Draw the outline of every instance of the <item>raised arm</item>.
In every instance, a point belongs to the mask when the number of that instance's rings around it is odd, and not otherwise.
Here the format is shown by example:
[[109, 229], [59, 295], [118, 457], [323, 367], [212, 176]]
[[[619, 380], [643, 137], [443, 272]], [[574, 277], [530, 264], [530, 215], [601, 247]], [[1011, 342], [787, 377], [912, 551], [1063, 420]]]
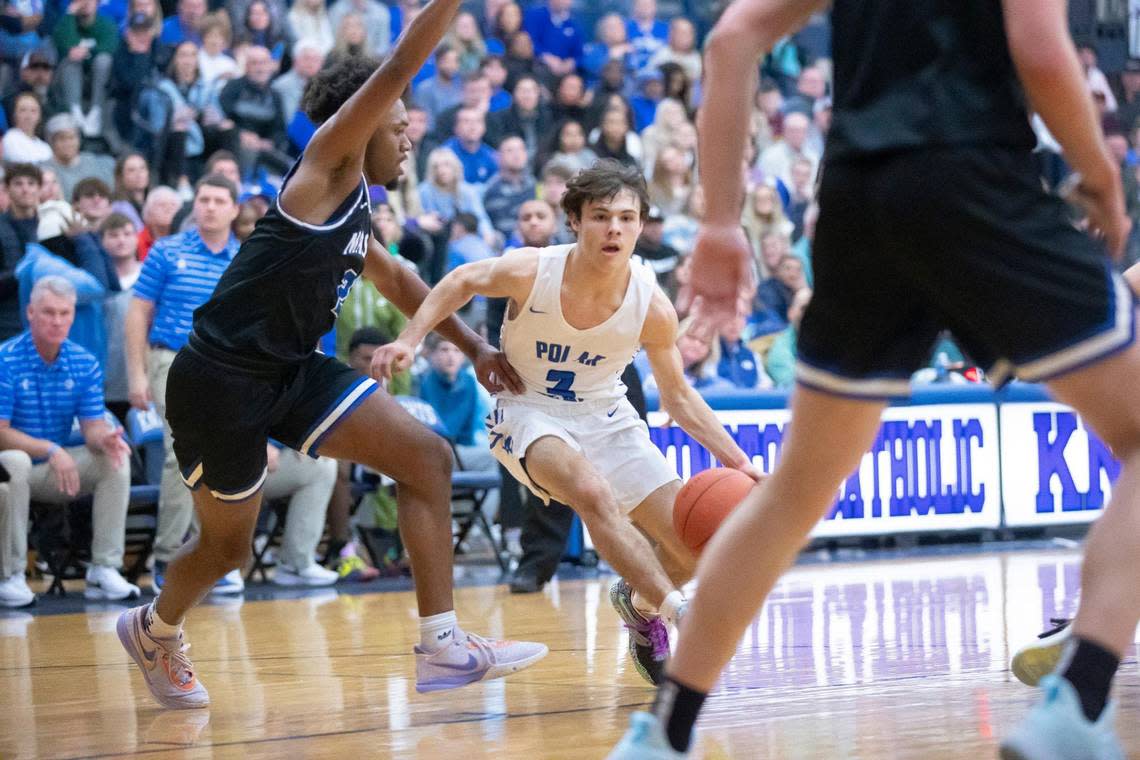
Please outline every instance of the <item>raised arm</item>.
[[[455, 319], [453, 315], [475, 295], [491, 297], [507, 297], [518, 303], [524, 302], [533, 284], [537, 269], [538, 253], [532, 250], [523, 250], [507, 256], [492, 258], [458, 267], [442, 279], [410, 313], [398, 301], [396, 305], [412, 317], [396, 341], [378, 350], [373, 359], [372, 374], [379, 379], [387, 379], [397, 372], [408, 368], [414, 359], [415, 349], [428, 333], [448, 317]], [[520, 380], [518, 387], [511, 390], [521, 393], [522, 387]], [[451, 340], [447, 332], [440, 328], [440, 333]]]
[[663, 292], [657, 290], [651, 303], [640, 339], [649, 360], [658, 389], [661, 408], [687, 432], [713, 454], [723, 465], [740, 470], [758, 480], [764, 477], [724, 428], [704, 399], [687, 381], [684, 374], [682, 357], [676, 345], [678, 334], [677, 314]]
[[1066, 159], [1081, 178], [1075, 198], [1089, 214], [1093, 229], [1103, 235], [1111, 256], [1120, 257], [1131, 226], [1125, 211], [1120, 171], [1103, 138], [1099, 120], [1069, 31], [1066, 0], [1003, 0], [1004, 19], [1010, 54], [1029, 101], [1062, 147]]

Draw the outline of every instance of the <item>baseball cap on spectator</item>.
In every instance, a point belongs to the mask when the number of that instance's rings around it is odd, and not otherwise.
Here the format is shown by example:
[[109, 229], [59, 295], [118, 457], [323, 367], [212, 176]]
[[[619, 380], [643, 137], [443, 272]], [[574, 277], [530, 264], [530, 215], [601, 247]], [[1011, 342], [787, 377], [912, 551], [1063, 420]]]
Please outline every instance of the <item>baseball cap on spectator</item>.
[[55, 64], [55, 57], [52, 50], [48, 48], [38, 48], [28, 51], [23, 57], [20, 67], [21, 69], [38, 67], [45, 68], [53, 68]]
[[79, 127], [74, 117], [68, 113], [60, 113], [50, 118], [47, 122], [44, 128], [46, 140], [50, 143], [55, 135], [61, 132], [70, 130], [79, 134]]

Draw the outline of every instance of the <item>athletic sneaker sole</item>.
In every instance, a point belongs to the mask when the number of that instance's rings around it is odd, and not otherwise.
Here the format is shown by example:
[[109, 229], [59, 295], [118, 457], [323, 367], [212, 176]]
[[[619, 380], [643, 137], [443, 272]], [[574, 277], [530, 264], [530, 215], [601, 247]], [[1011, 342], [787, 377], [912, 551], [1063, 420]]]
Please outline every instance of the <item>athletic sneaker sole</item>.
[[1011, 670], [1017, 679], [1028, 686], [1035, 687], [1043, 677], [1054, 671], [1061, 657], [1064, 645], [1070, 636], [1071, 625], [1046, 637], [1035, 641], [1025, 646], [1015, 654], [1011, 662]]
[[132, 630], [133, 625], [131, 611], [129, 610], [121, 614], [117, 620], [116, 631], [121, 644], [142, 672], [144, 679], [150, 692], [156, 701], [164, 707], [171, 709], [198, 709], [210, 707], [208, 699], [201, 703], [190, 703], [157, 693], [151, 688], [144, 659], [134, 639]]

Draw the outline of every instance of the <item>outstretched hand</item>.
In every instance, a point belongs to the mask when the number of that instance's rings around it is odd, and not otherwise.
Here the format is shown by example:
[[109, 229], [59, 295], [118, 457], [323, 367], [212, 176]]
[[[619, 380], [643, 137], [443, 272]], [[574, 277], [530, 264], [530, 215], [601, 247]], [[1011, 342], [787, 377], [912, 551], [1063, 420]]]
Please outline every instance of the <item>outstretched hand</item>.
[[694, 321], [690, 332], [699, 339], [710, 340], [735, 320], [740, 300], [744, 295], [752, 292], [754, 283], [752, 251], [742, 228], [738, 225], [703, 225], [699, 231], [692, 256], [690, 282], [694, 298], [691, 313]]
[[525, 387], [521, 378], [507, 360], [505, 354], [485, 343], [479, 350], [473, 361], [474, 370], [479, 381], [488, 391], [494, 394], [505, 390], [516, 395], [524, 392]]
[[377, 381], [385, 385], [394, 375], [411, 367], [415, 357], [415, 348], [400, 340], [396, 340], [380, 347], [373, 353], [370, 366], [370, 376]]

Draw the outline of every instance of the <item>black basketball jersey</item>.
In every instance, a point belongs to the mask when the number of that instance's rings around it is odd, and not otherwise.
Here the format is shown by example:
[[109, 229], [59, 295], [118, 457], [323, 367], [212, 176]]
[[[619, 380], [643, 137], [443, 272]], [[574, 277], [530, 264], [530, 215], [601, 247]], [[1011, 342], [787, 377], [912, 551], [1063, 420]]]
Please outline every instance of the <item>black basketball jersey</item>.
[[834, 63], [833, 121], [827, 138], [826, 157], [831, 161], [915, 148], [970, 144], [1031, 149], [1036, 141], [1029, 125], [1024, 96], [1009, 53], [1000, 0], [835, 0], [832, 12], [832, 48]]
[[312, 225], [293, 218], [281, 207], [280, 196], [257, 225], [219, 281], [210, 300], [195, 311], [190, 343], [193, 348], [212, 358], [241, 367], [272, 370], [284, 363], [298, 363], [315, 352], [319, 340], [333, 327], [340, 306], [363, 269], [371, 230], [371, 213], [367, 186], [362, 176], [361, 183], [323, 225]]

